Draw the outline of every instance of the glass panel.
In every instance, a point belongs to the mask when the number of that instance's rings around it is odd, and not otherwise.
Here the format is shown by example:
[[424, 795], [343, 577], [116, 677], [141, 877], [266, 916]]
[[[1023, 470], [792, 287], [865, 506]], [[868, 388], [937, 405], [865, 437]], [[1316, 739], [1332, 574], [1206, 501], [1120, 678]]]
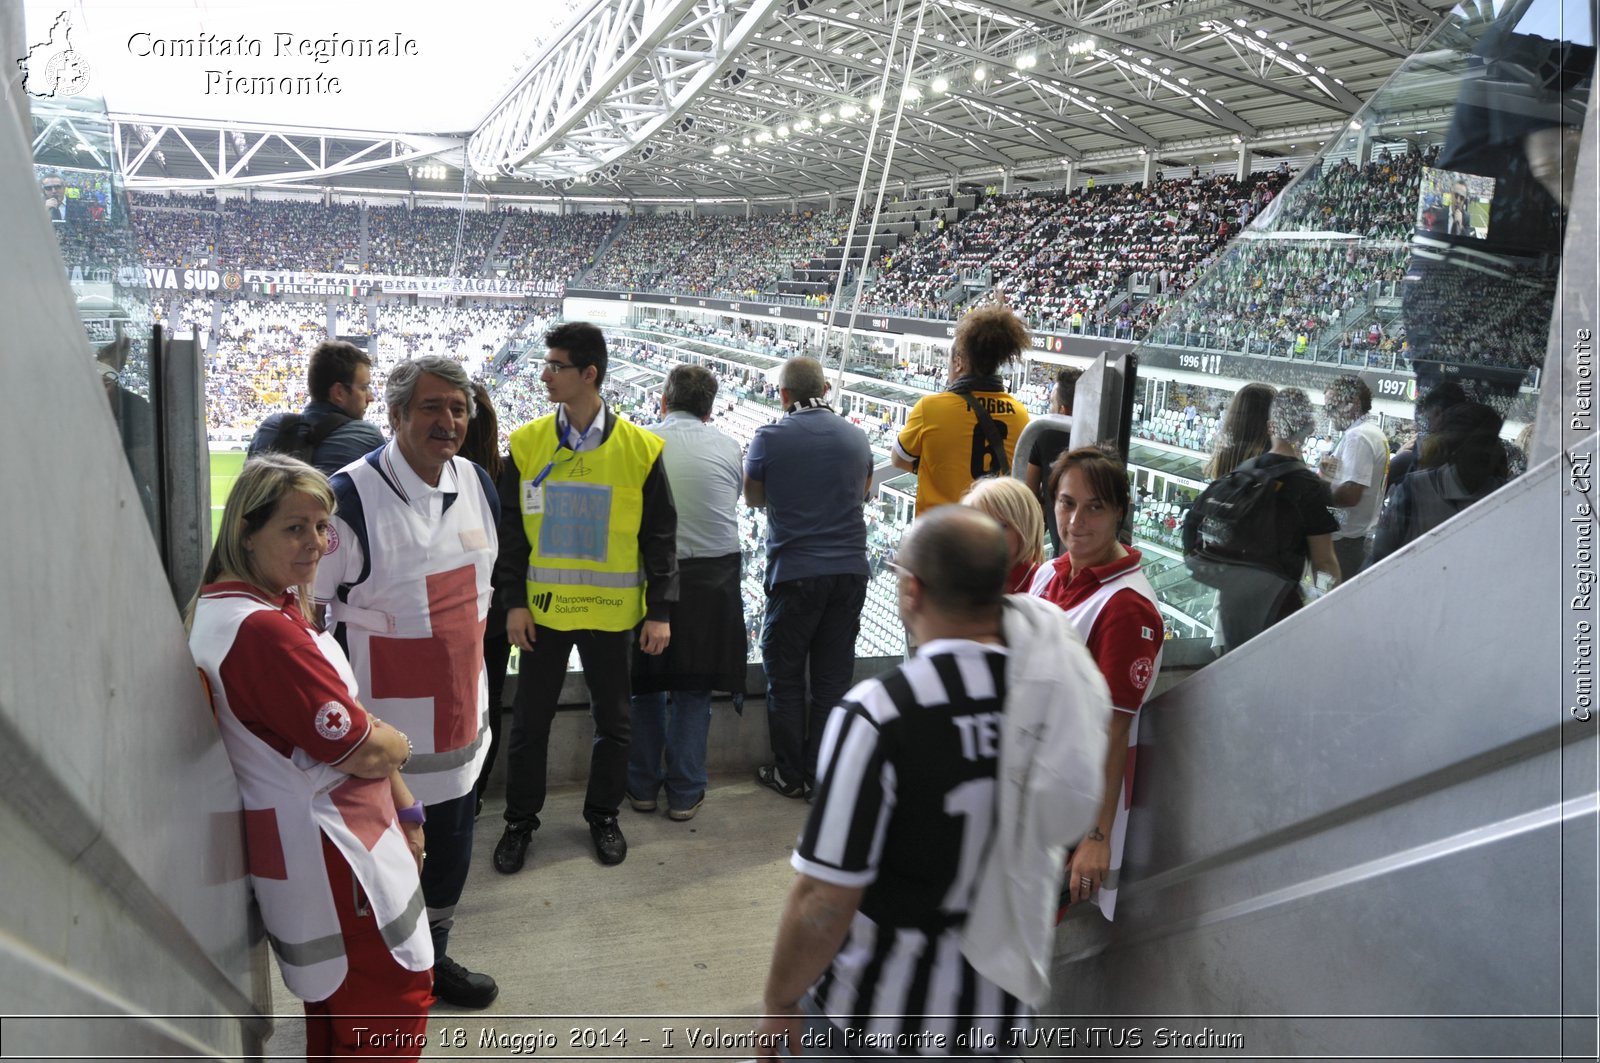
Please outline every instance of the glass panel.
[[[1532, 425], [1559, 267], [1565, 210], [1594, 63], [1593, 7], [1554, 0], [1517, 0], [1493, 10], [1459, 7], [1429, 44], [1406, 62], [1314, 163], [1262, 206], [1238, 240], [1187, 290], [1140, 301], [1132, 313], [1141, 331], [1139, 390], [1130, 456], [1138, 503], [1133, 529], [1169, 618], [1196, 634], [1225, 627], [1215, 638], [1222, 649], [1237, 645], [1331, 583], [1311, 580], [1309, 523], [1278, 510], [1283, 547], [1230, 554], [1272, 574], [1264, 590], [1257, 577], [1226, 567], [1218, 591], [1195, 580], [1181, 562], [1183, 521], [1206, 482], [1268, 445], [1307, 464], [1301, 485], [1317, 470], [1336, 491], [1334, 541], [1347, 578], [1493, 490], [1522, 467], [1519, 439]], [[1241, 380], [1304, 390], [1311, 408], [1303, 424], [1267, 441], [1268, 407], [1229, 406]], [[1211, 509], [1201, 539], [1220, 556], [1239, 527]], [[1443, 386], [1458, 407], [1419, 418], [1418, 399]], [[1280, 395], [1271, 405], [1282, 412], [1295, 402]], [[1374, 461], [1360, 460], [1366, 438]]]
[[141, 502], [158, 544], [161, 540], [161, 505], [155, 425], [149, 344], [153, 315], [137, 241], [130, 220], [126, 190], [120, 173], [105, 105], [92, 78], [85, 93], [31, 99], [35, 174], [87, 338], [87, 348], [94, 358], [105, 386], [111, 415], [116, 419]]

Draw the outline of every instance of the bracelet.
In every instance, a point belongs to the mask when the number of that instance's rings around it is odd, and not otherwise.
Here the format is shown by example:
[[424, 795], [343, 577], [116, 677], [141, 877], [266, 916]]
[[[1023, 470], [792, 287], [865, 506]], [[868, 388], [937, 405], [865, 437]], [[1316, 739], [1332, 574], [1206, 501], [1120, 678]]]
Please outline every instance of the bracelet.
[[399, 765], [397, 770], [405, 771], [404, 770], [414, 754], [414, 747], [408, 735], [401, 733], [401, 737], [405, 740], [407, 748], [407, 752], [405, 757]]

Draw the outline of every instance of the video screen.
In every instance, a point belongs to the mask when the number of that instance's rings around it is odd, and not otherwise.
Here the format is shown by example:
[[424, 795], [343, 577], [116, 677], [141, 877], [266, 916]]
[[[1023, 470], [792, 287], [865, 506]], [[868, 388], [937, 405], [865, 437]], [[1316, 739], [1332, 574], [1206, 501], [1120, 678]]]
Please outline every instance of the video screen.
[[111, 221], [113, 197], [109, 175], [102, 172], [36, 165], [35, 174], [44, 207], [53, 223], [59, 226], [102, 225]]
[[1495, 178], [1474, 174], [1422, 167], [1416, 224], [1417, 232], [1480, 240], [1489, 240], [1491, 221], [1491, 204], [1494, 197], [1496, 183]]

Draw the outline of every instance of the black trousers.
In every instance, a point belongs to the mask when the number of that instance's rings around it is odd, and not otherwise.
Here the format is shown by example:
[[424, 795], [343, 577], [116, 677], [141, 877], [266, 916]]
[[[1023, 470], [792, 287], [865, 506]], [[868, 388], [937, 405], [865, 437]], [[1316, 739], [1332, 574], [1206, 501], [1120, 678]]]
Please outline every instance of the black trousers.
[[490, 737], [489, 749], [475, 786], [475, 790], [480, 801], [484, 796], [502, 743], [504, 705], [503, 697], [510, 651], [510, 644], [506, 634], [505, 611], [493, 605], [489, 612], [483, 642], [487, 679]]
[[583, 814], [589, 823], [616, 816], [625, 794], [630, 726], [630, 667], [635, 631], [565, 631], [536, 626], [534, 651], [522, 653], [508, 754], [506, 823], [536, 829], [547, 793], [547, 766], [550, 730], [571, 652], [576, 645], [589, 692], [595, 728], [588, 785]]
[[424, 842], [427, 855], [421, 870], [421, 885], [436, 957], [447, 955], [449, 936], [456, 906], [462, 894], [470, 866], [474, 833], [476, 792], [470, 791], [455, 799], [425, 806]]

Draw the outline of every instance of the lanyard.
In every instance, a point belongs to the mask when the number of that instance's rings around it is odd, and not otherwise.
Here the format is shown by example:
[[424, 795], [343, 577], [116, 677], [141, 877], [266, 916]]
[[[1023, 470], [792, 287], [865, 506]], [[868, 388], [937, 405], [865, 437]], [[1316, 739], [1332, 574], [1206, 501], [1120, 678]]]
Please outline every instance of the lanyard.
[[[534, 488], [539, 488], [551, 473], [557, 463], [569, 461], [576, 457], [576, 446], [582, 442], [582, 436], [576, 430], [569, 427], [568, 440], [564, 448], [559, 442], [556, 453], [546, 465], [534, 478], [531, 483]], [[567, 457], [560, 457], [560, 451], [565, 448], [568, 452]]]

